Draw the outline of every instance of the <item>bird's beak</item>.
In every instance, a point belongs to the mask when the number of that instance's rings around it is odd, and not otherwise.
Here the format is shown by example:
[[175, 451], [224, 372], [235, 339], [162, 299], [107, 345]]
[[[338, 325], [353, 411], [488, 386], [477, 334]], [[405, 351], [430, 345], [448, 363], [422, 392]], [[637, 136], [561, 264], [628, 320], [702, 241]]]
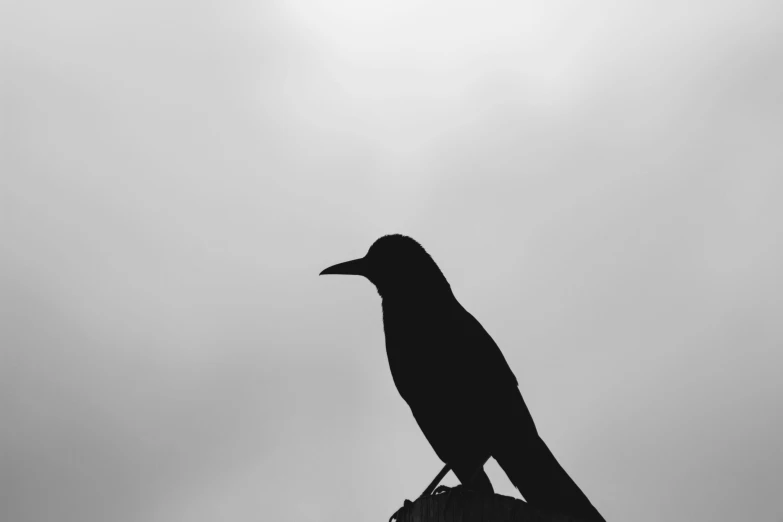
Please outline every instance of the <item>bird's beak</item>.
[[357, 259], [337, 264], [323, 270], [319, 275], [341, 274], [344, 275], [359, 275], [366, 276], [367, 263], [364, 257]]

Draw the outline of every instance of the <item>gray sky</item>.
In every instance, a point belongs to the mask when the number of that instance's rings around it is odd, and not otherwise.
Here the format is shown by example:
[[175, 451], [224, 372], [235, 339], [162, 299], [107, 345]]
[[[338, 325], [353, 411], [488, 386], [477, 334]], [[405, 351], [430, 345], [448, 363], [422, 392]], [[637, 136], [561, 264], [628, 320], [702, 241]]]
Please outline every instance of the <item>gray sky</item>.
[[[394, 388], [385, 358], [379, 298], [370, 284], [358, 278], [317, 278], [322, 267], [361, 255], [382, 234], [400, 231], [419, 240], [440, 265], [459, 299], [491, 332], [515, 372], [540, 431], [560, 461], [609, 521], [781, 520], [779, 484], [783, 460], [782, 310], [783, 222], [783, 6], [778, 0], [539, 2], [378, 0], [58, 2], [8, 2], [0, 10], [0, 520], [11, 522], [190, 522], [279, 520], [295, 522], [384, 520], [407, 498], [415, 497], [441, 466]], [[499, 493], [519, 496], [496, 464], [487, 469]]]

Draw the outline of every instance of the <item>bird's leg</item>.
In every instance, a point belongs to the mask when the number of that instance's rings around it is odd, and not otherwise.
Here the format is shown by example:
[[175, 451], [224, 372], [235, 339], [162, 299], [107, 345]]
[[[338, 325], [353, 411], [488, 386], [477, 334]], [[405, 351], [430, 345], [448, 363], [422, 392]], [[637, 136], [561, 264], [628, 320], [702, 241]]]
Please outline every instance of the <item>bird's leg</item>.
[[[417, 500], [429, 495], [433, 494], [432, 492], [439, 483], [452, 468], [447, 464], [446, 464], [431, 483], [427, 487]], [[401, 513], [405, 509], [413, 503], [409, 500], [405, 499], [403, 506], [400, 508], [390, 517], [389, 522], [393, 520], [398, 520]]]
[[[459, 485], [452, 488], [445, 486], [441, 486], [432, 494], [438, 494], [445, 493], [446, 497], [442, 510], [442, 517], [446, 520], [446, 513], [452, 502], [455, 496], [459, 494], [463, 491], [474, 491], [482, 493], [493, 493], [491, 483], [483, 470], [483, 466], [486, 461], [477, 466], [469, 476], [469, 480]], [[478, 478], [480, 486], [486, 484], [486, 488], [480, 487], [474, 489], [474, 484]]]
[[[479, 492], [490, 493], [494, 493], [491, 483], [483, 470], [483, 466], [489, 458], [489, 457], [479, 464], [467, 475], [461, 473], [465, 470], [464, 466], [460, 471], [455, 470], [455, 473], [460, 481], [460, 485], [453, 488], [442, 485], [433, 491], [432, 495], [444, 493], [450, 490], [463, 487], [467, 490], [471, 490]], [[448, 470], [445, 468], [441, 473], [445, 476]], [[437, 479], [430, 486], [430, 490], [437, 481]]]
[[438, 474], [419, 497], [420, 498], [434, 494], [434, 491], [436, 487], [445, 476], [451, 469], [450, 464], [445, 464], [441, 471]]
[[469, 480], [468, 484], [472, 484], [483, 469], [483, 466], [486, 461], [485, 462], [477, 466], [472, 473]]
[[[438, 486], [430, 495], [439, 495], [451, 491], [451, 490], [464, 487], [466, 489], [470, 490], [475, 489], [471, 487], [474, 483], [481, 475], [484, 468], [485, 461], [484, 464], [480, 464], [470, 475], [470, 479], [466, 482], [457, 485], [453, 487], [445, 486]], [[436, 483], [440, 482], [449, 470], [448, 469], [448, 465], [446, 465], [438, 476], [432, 482], [427, 489], [422, 495], [423, 497], [430, 490], [431, 490]], [[489, 489], [492, 493], [492, 483], [490, 483], [486, 489]], [[476, 491], [481, 491], [482, 489], [475, 488]]]

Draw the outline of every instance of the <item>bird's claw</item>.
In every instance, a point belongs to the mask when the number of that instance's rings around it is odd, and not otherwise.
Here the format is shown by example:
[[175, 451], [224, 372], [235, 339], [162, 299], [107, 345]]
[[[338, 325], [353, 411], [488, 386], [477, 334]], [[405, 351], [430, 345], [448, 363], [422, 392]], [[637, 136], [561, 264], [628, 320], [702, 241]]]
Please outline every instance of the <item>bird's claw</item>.
[[454, 487], [444, 486], [446, 485], [440, 485], [432, 492], [432, 496], [443, 494], [450, 493], [455, 489], [462, 487], [463, 486], [459, 485]]
[[401, 513], [414, 503], [409, 500], [405, 498], [403, 506], [398, 509], [389, 519], [389, 522], [391, 522], [394, 520], [399, 520], [400, 518]]

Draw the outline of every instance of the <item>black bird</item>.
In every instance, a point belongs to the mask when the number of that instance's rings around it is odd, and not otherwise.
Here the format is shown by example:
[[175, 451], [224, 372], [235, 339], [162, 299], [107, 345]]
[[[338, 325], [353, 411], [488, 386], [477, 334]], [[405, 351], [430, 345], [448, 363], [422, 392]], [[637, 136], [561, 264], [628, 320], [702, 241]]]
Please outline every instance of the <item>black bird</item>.
[[390, 235], [379, 238], [362, 258], [338, 264], [321, 271], [321, 275], [332, 274], [362, 275], [374, 284], [382, 299], [383, 321], [387, 354], [394, 383], [438, 457], [452, 469], [465, 488], [492, 494], [493, 488], [483, 468], [484, 463], [493, 456], [529, 505], [593, 521], [604, 520], [588, 499], [560, 465], [540, 436], [519, 390], [517, 380], [497, 345], [481, 325], [456, 299], [447, 280], [429, 254], [414, 239], [401, 235]]

